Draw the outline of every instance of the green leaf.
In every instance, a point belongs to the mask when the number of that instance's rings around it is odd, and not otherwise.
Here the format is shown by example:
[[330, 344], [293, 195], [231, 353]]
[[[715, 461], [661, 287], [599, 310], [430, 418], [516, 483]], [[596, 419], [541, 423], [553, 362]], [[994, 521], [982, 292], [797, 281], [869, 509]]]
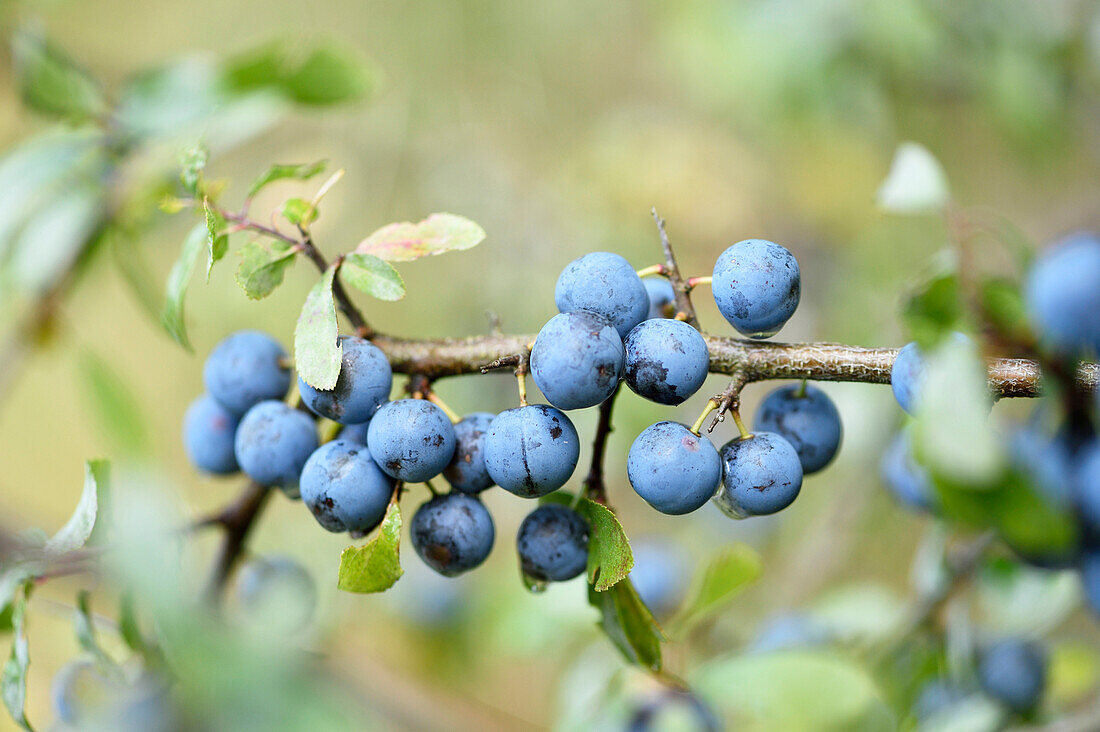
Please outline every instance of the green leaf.
[[302, 105], [324, 106], [362, 99], [370, 93], [374, 84], [369, 66], [346, 51], [328, 46], [321, 46], [309, 53], [297, 67], [285, 72], [281, 80], [281, 87], [292, 100]]
[[1058, 626], [1081, 604], [1081, 589], [1076, 573], [1070, 570], [1058, 572], [1037, 569], [1003, 558], [997, 558], [987, 563], [976, 576], [977, 604], [982, 614], [982, 627], [1004, 635], [1041, 636], [1047, 634]]
[[119, 633], [127, 647], [136, 652], [144, 652], [147, 646], [138, 621], [133, 592], [128, 590], [121, 594], [119, 602], [118, 625]]
[[103, 97], [97, 84], [90, 75], [53, 44], [33, 32], [22, 31], [17, 33], [12, 40], [12, 51], [16, 77], [24, 103], [29, 107], [44, 114], [60, 117], [75, 122], [81, 122], [100, 115], [107, 109]]
[[629, 541], [616, 516], [605, 506], [586, 498], [580, 501], [576, 509], [587, 521], [589, 525], [588, 580], [596, 592], [606, 591], [627, 577], [633, 567], [634, 561]]
[[189, 351], [193, 349], [187, 336], [184, 315], [184, 302], [187, 289], [203, 247], [207, 243], [208, 236], [205, 224], [200, 222], [189, 233], [185, 239], [179, 257], [173, 266], [167, 282], [165, 302], [161, 315], [161, 323], [176, 342]]
[[199, 196], [201, 187], [202, 175], [208, 161], [209, 152], [204, 144], [199, 143], [183, 152], [180, 160], [181, 168], [180, 179], [184, 188], [195, 197]]
[[999, 332], [1016, 342], [1028, 342], [1031, 335], [1022, 295], [1018, 284], [1008, 279], [997, 277], [990, 277], [983, 280], [980, 287], [980, 298], [985, 315]]
[[295, 364], [300, 377], [308, 384], [319, 390], [330, 390], [334, 388], [341, 368], [342, 348], [338, 340], [339, 330], [332, 290], [336, 267], [329, 267], [308, 294], [295, 329]]
[[957, 275], [952, 271], [936, 274], [909, 296], [903, 307], [902, 318], [907, 331], [923, 350], [927, 350], [936, 345], [949, 334], [957, 330], [963, 315], [963, 309]]
[[362, 547], [349, 547], [342, 551], [338, 579], [338, 588], [347, 592], [364, 593], [382, 592], [390, 588], [403, 574], [399, 559], [400, 547], [401, 513], [398, 504], [394, 501], [389, 506], [377, 535]]
[[346, 282], [357, 289], [381, 300], [388, 301], [398, 301], [406, 295], [406, 288], [402, 277], [392, 265], [376, 256], [356, 253], [351, 253], [346, 256], [341, 266], [341, 274]]
[[589, 603], [600, 612], [599, 626], [629, 662], [652, 671], [660, 671], [662, 667], [661, 646], [662, 632], [649, 610], [641, 600], [631, 581], [627, 578], [604, 592], [597, 592], [593, 587], [589, 586]]
[[859, 730], [863, 732], [893, 731], [897, 729], [897, 722], [882, 697], [873, 678], [861, 666], [841, 656], [819, 651], [785, 651], [776, 653], [740, 655], [710, 662], [697, 670], [691, 687], [716, 706], [723, 715], [736, 720], [735, 729], [771, 729]]
[[12, 613], [12, 625], [13, 631], [11, 653], [4, 667], [0, 683], [0, 692], [11, 717], [23, 729], [33, 732], [33, 728], [25, 716], [26, 688], [26, 674], [30, 663], [28, 643], [25, 632], [25, 616], [27, 600], [32, 586], [28, 584], [24, 586], [22, 596], [14, 603]]
[[257, 300], [264, 298], [282, 283], [286, 269], [295, 262], [296, 250], [282, 243], [273, 243], [269, 248], [258, 242], [254, 241], [248, 243], [240, 249], [241, 262], [236, 273], [235, 279], [250, 299]]
[[93, 460], [85, 462], [85, 481], [81, 497], [74, 512], [64, 527], [46, 542], [45, 549], [47, 556], [58, 556], [81, 548], [91, 535], [95, 526], [99, 505], [99, 492], [101, 486], [105, 488], [107, 484], [109, 464], [104, 460]]
[[75, 180], [72, 184], [56, 191], [54, 197], [28, 220], [12, 246], [8, 269], [11, 280], [19, 289], [39, 294], [44, 293], [54, 286], [98, 240], [98, 234], [104, 219], [105, 192], [98, 184]]
[[78, 592], [73, 621], [75, 632], [79, 646], [86, 652], [94, 657], [104, 671], [121, 677], [121, 672], [116, 663], [102, 648], [97, 639], [92, 615], [90, 607], [89, 593], [86, 589]]
[[723, 608], [741, 590], [760, 576], [762, 569], [760, 557], [754, 550], [743, 544], [734, 544], [725, 547], [711, 556], [705, 565], [697, 573], [687, 597], [670, 625], [678, 633], [686, 630]]
[[387, 261], [412, 261], [425, 256], [432, 256], [471, 248], [482, 242], [487, 235], [479, 225], [463, 217], [446, 213], [436, 213], [417, 223], [405, 222], [390, 224], [374, 232], [360, 243], [356, 249], [357, 253], [373, 255]]
[[307, 226], [318, 218], [318, 210], [308, 202], [301, 198], [291, 198], [284, 202], [282, 210], [283, 217], [290, 223], [296, 225]]
[[208, 199], [203, 200], [207, 233], [207, 242], [209, 250], [209, 257], [206, 276], [208, 282], [214, 263], [223, 258], [228, 250], [228, 236], [222, 233], [225, 224], [224, 220], [218, 212], [211, 207]]
[[130, 392], [127, 383], [116, 374], [108, 364], [92, 351], [86, 350], [80, 354], [79, 367], [94, 415], [98, 418], [104, 434], [109, 437], [122, 452], [130, 454], [142, 454], [148, 452], [148, 426], [140, 405]]
[[254, 181], [250, 187], [246, 197], [250, 199], [272, 182], [285, 179], [306, 180], [322, 172], [327, 167], [327, 161], [324, 160], [309, 164], [274, 164], [261, 176]]

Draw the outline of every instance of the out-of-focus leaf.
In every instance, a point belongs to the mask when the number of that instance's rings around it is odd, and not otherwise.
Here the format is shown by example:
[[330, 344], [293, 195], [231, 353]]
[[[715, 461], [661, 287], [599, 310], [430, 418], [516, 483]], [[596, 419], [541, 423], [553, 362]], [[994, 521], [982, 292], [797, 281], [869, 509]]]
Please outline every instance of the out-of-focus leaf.
[[311, 223], [316, 220], [319, 214], [317, 207], [313, 206], [308, 202], [301, 198], [291, 198], [284, 202], [282, 210], [283, 217], [290, 223], [296, 225], [307, 226]]
[[963, 311], [957, 276], [952, 270], [935, 275], [909, 296], [903, 307], [902, 318], [907, 331], [923, 350], [931, 349], [951, 333], [958, 330]]
[[899, 145], [887, 176], [877, 192], [877, 205], [885, 211], [898, 214], [921, 214], [938, 212], [948, 203], [950, 196], [946, 176], [938, 160], [923, 146], [913, 142], [906, 142]]
[[26, 674], [30, 663], [28, 643], [25, 632], [25, 619], [26, 605], [32, 586], [28, 584], [23, 587], [23, 595], [13, 604], [12, 617], [12, 625], [13, 631], [11, 653], [4, 667], [0, 683], [0, 690], [5, 704], [13, 720], [23, 729], [33, 732], [33, 729], [25, 715], [26, 689]]
[[319, 390], [330, 390], [335, 387], [341, 367], [342, 348], [338, 340], [338, 324], [332, 290], [335, 267], [329, 267], [308, 294], [295, 329], [295, 364], [301, 378], [308, 384]]
[[94, 162], [101, 138], [98, 132], [87, 130], [52, 132], [35, 137], [11, 149], [0, 160], [0, 190], [5, 192], [0, 198], [0, 261], [4, 260], [17, 237], [17, 233], [38, 210], [52, 200], [58, 189], [65, 187], [67, 179], [89, 162]]
[[390, 588], [403, 574], [399, 559], [401, 520], [400, 510], [397, 502], [391, 502], [377, 535], [361, 547], [349, 547], [342, 551], [338, 579], [338, 588], [347, 592], [364, 593], [382, 592]]
[[1091, 695], [1100, 683], [1100, 658], [1095, 647], [1085, 643], [1069, 641], [1061, 641], [1053, 644], [1050, 650], [1050, 666], [1047, 696], [1056, 708], [1064, 708], [1081, 702]]
[[52, 537], [46, 542], [45, 551], [48, 556], [58, 556], [81, 548], [91, 535], [96, 523], [99, 506], [99, 498], [100, 486], [107, 486], [109, 463], [104, 460], [92, 460], [85, 463], [85, 480], [81, 497], [74, 512], [66, 524]]
[[294, 263], [296, 253], [290, 246], [280, 242], [272, 243], [269, 248], [258, 242], [254, 241], [248, 243], [240, 249], [241, 260], [235, 278], [250, 299], [257, 300], [264, 298], [282, 283], [286, 269]]
[[327, 161], [323, 160], [308, 164], [279, 164], [273, 165], [262, 175], [251, 184], [247, 194], [247, 198], [252, 198], [265, 187], [275, 181], [287, 179], [306, 180], [322, 172], [327, 167]]
[[436, 213], [417, 223], [403, 222], [388, 225], [374, 232], [360, 243], [356, 249], [358, 253], [373, 255], [387, 261], [412, 261], [425, 256], [430, 256], [472, 248], [485, 239], [485, 232], [479, 225], [463, 217], [446, 213]]
[[692, 688], [718, 708], [727, 718], [736, 720], [740, 729], [800, 729], [882, 731], [897, 730], [897, 724], [871, 676], [862, 668], [846, 658], [823, 651], [805, 650], [735, 656], [713, 661], [699, 668], [692, 678]]
[[104, 432], [122, 452], [130, 454], [141, 454], [148, 451], [148, 425], [140, 405], [131, 393], [125, 381], [118, 376], [107, 363], [92, 351], [86, 349], [81, 355], [79, 366], [93, 410]]
[[357, 289], [381, 300], [388, 301], [396, 301], [402, 299], [406, 293], [405, 284], [401, 276], [394, 267], [377, 256], [353, 253], [346, 256], [341, 266], [341, 274], [346, 282]]
[[162, 309], [162, 296], [148, 263], [143, 249], [128, 232], [121, 231], [119, 227], [111, 226], [104, 234], [113, 260], [119, 273], [130, 287], [137, 301], [142, 308], [155, 322], [159, 322]]
[[29, 107], [44, 114], [60, 117], [75, 122], [81, 122], [102, 114], [105, 109], [104, 99], [98, 85], [89, 74], [53, 44], [34, 32], [24, 30], [16, 33], [12, 40], [12, 50], [16, 76], [24, 103]]
[[983, 567], [977, 578], [977, 598], [983, 617], [983, 625], [995, 633], [1030, 636], [1046, 635], [1068, 617], [1080, 605], [1081, 595], [1079, 582], [1073, 571], [1054, 572], [1035, 569], [1006, 559], [995, 559]]
[[626, 578], [602, 593], [589, 586], [589, 603], [600, 612], [599, 624], [609, 638], [629, 662], [653, 671], [660, 671], [662, 667], [661, 642], [663, 638], [662, 632], [649, 610], [641, 600], [630, 579]]
[[208, 282], [213, 264], [223, 258], [228, 250], [228, 237], [224, 232], [225, 222], [221, 215], [212, 207], [208, 199], [204, 199], [204, 208], [209, 256], [206, 277]]
[[173, 266], [168, 279], [164, 306], [161, 315], [161, 323], [176, 342], [189, 351], [192, 349], [186, 330], [184, 315], [184, 303], [187, 289], [201, 253], [208, 240], [208, 234], [205, 222], [195, 225], [185, 239], [179, 257]]
[[181, 156], [181, 170], [180, 177], [182, 185], [187, 191], [196, 196], [200, 195], [200, 190], [203, 173], [209, 157], [209, 151], [204, 144], [199, 143], [184, 151]]
[[830, 590], [811, 607], [813, 620], [826, 630], [829, 637], [847, 641], [858, 641], [871, 642], [884, 639], [897, 629], [903, 620], [906, 609], [901, 599], [888, 588], [874, 584], [855, 584]]
[[711, 556], [706, 563], [697, 573], [687, 597], [670, 625], [678, 633], [685, 631], [723, 608], [729, 600], [760, 575], [762, 568], [760, 557], [754, 550], [744, 544], [734, 544], [723, 548]]
[[[177, 61], [163, 67], [144, 72], [128, 80], [122, 89], [116, 115], [120, 127], [133, 137], [175, 141], [189, 134], [205, 134], [205, 124], [226, 102], [219, 89], [220, 81], [218, 68], [207, 58], [192, 57]], [[185, 188], [193, 195], [198, 195], [200, 178], [192, 172], [200, 171], [205, 163], [205, 155], [198, 166], [183, 164], [185, 171], [182, 177]], [[195, 159], [195, 153], [205, 149], [197, 146], [190, 149], [185, 156]]]
[[114, 660], [101, 647], [96, 636], [93, 617], [90, 607], [90, 598], [88, 590], [81, 590], [78, 594], [73, 620], [77, 642], [84, 651], [94, 657], [103, 671], [115, 675], [121, 679], [121, 671]]
[[40, 293], [50, 288], [77, 260], [94, 240], [103, 218], [105, 200], [103, 190], [94, 185], [83, 182], [62, 189], [26, 223], [13, 245], [7, 273], [8, 280], [26, 292]]
[[1018, 284], [1004, 278], [990, 277], [981, 282], [980, 295], [985, 315], [996, 329], [1014, 341], [1027, 342], [1030, 332], [1022, 295]]
[[589, 543], [587, 573], [589, 582], [597, 593], [606, 591], [628, 576], [634, 564], [634, 560], [629, 541], [621, 525], [615, 515], [606, 506], [586, 498], [580, 501], [575, 509], [587, 520], [589, 527]]
[[275, 41], [230, 61], [225, 70], [226, 83], [229, 88], [239, 92], [268, 88], [277, 90], [298, 104], [320, 106], [337, 104], [362, 99], [372, 91], [377, 73], [372, 64], [348, 51], [331, 45], [317, 47], [300, 54], [296, 53], [291, 44]]
[[936, 477], [979, 488], [992, 488], [1005, 467], [1001, 443], [988, 418], [992, 403], [985, 364], [973, 343], [965, 339], [957, 338], [948, 340], [926, 358], [920, 398], [916, 407], [916, 418], [912, 432], [914, 454]]

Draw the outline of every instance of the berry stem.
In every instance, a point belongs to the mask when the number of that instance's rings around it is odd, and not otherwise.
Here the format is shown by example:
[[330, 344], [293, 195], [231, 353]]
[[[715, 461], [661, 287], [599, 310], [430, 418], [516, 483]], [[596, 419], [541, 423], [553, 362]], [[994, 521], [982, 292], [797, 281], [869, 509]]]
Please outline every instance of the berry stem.
[[611, 395], [600, 405], [598, 422], [593, 443], [593, 451], [592, 460], [589, 472], [584, 482], [582, 491], [583, 495], [607, 506], [607, 498], [604, 477], [603, 465], [608, 436], [613, 430], [611, 420], [615, 400], [621, 390], [621, 383]]
[[808, 381], [807, 379], [803, 378], [794, 396], [797, 398], [805, 398], [807, 393]]
[[700, 435], [700, 431], [703, 423], [708, 415], [709, 415], [719, 407], [719, 402], [712, 398], [706, 404], [703, 411], [689, 430], [696, 435]]
[[700, 276], [700, 277], [687, 278], [686, 285], [689, 290], [693, 290], [697, 286], [703, 284], [711, 284], [713, 280], [713, 276]]
[[739, 408], [734, 407], [728, 410], [734, 421], [738, 429], [741, 439], [747, 439], [753, 437], [753, 433], [749, 431], [743, 421], [739, 412]]
[[639, 278], [643, 278], [649, 276], [661, 275], [665, 274], [665, 266], [663, 263], [659, 263], [637, 270], [636, 273]]

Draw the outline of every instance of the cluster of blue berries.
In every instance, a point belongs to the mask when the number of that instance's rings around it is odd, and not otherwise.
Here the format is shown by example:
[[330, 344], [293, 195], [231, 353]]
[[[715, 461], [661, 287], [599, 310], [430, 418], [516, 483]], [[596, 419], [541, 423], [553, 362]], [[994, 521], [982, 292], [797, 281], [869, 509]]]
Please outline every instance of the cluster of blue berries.
[[[323, 528], [362, 537], [382, 521], [399, 483], [424, 483], [442, 474], [453, 490], [423, 503], [411, 521], [412, 543], [423, 561], [442, 575], [455, 576], [483, 563], [495, 542], [495, 526], [478, 494], [494, 485], [523, 498], [540, 498], [566, 485], [579, 462], [579, 436], [565, 411], [595, 406], [607, 400], [623, 382], [640, 396], [664, 405], [679, 405], [701, 389], [710, 367], [706, 339], [690, 324], [675, 318], [675, 294], [667, 278], [644, 281], [622, 256], [597, 251], [569, 263], [556, 281], [555, 298], [559, 311], [540, 331], [530, 353], [530, 374], [549, 404], [527, 404], [495, 414], [477, 412], [455, 421], [438, 405], [427, 399], [390, 399], [394, 377], [384, 353], [367, 339], [341, 335], [342, 365], [333, 390], [318, 390], [298, 378], [299, 407], [285, 403], [292, 379], [286, 351], [268, 335], [250, 331], [235, 333], [214, 347], [203, 370], [207, 393], [193, 403], [184, 420], [184, 443], [195, 467], [215, 475], [242, 471], [258, 484], [278, 488], [292, 498], [300, 498]], [[777, 389], [765, 401], [757, 418], [758, 433], [743, 435], [718, 450], [696, 430], [675, 422], [658, 422], [641, 433], [629, 451], [628, 472], [632, 486], [653, 508], [668, 514], [688, 514], [713, 498], [728, 514], [739, 517], [772, 513], [792, 503], [805, 475], [824, 468], [839, 447], [841, 428], [837, 410], [822, 392], [805, 384]], [[765, 241], [748, 239], [729, 248], [718, 259], [713, 276], [715, 300], [724, 316], [742, 333], [757, 339], [775, 334], [798, 304], [800, 283], [797, 261], [784, 247]], [[562, 581], [581, 575], [587, 564], [589, 527], [581, 514], [566, 505], [541, 505], [521, 523], [516, 544], [524, 573], [535, 582]], [[342, 425], [332, 440], [319, 444], [316, 416]]]
[[[1074, 387], [1063, 384], [1057, 400], [1044, 398], [1030, 421], [1007, 430], [1004, 449], [1015, 471], [1026, 479], [1040, 497], [1058, 511], [1070, 513], [1077, 523], [1078, 538], [1069, 545], [1048, 551], [1032, 548], [1016, 548], [1022, 559], [1042, 568], [1078, 568], [1091, 606], [1100, 613], [1100, 441], [1095, 430], [1100, 421], [1100, 403], [1095, 394], [1073, 393]], [[1042, 356], [1046, 368], [1073, 376], [1082, 361], [1095, 360], [1100, 353], [1100, 235], [1079, 232], [1053, 244], [1036, 259], [1024, 282], [1024, 301], [1034, 336], [1034, 347]], [[905, 433], [897, 437], [882, 457], [883, 478], [903, 504], [937, 514], [941, 509], [934, 479], [913, 458]], [[892, 389], [899, 405], [908, 413], [918, 412], [922, 393], [937, 386], [928, 382], [925, 355], [914, 342], [901, 349], [891, 370]], [[965, 336], [954, 334], [956, 340], [965, 340]]]

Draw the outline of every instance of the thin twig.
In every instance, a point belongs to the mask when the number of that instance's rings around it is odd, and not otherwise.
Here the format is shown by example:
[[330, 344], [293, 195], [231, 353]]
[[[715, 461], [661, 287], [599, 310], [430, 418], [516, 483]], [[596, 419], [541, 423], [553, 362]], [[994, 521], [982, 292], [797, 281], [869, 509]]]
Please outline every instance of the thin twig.
[[611, 420], [615, 400], [621, 389], [620, 385], [599, 407], [599, 417], [593, 442], [593, 451], [590, 469], [583, 485], [584, 494], [593, 500], [606, 505], [607, 497], [603, 466], [608, 437], [613, 430]]
[[[349, 297], [339, 278], [334, 277], [332, 290], [335, 301], [348, 320], [355, 329], [358, 336], [362, 338], [372, 338], [376, 333], [369, 325], [362, 313]], [[303, 251], [314, 263], [320, 272], [325, 272], [330, 265], [314, 244], [311, 234], [304, 229], [298, 228], [302, 236], [301, 244]], [[332, 263], [337, 266], [343, 258], [339, 258]]]
[[243, 552], [248, 535], [255, 521], [261, 512], [273, 490], [253, 482], [249, 482], [234, 503], [219, 512], [213, 521], [224, 528], [223, 540], [206, 593], [207, 600], [213, 605], [217, 604], [232, 571]]
[[659, 216], [654, 206], [651, 211], [656, 224], [665, 257], [664, 273], [673, 288], [677, 311], [683, 314], [683, 319], [698, 330], [700, 326], [695, 310], [690, 297], [690, 288], [680, 271], [666, 231], [664, 219]]

